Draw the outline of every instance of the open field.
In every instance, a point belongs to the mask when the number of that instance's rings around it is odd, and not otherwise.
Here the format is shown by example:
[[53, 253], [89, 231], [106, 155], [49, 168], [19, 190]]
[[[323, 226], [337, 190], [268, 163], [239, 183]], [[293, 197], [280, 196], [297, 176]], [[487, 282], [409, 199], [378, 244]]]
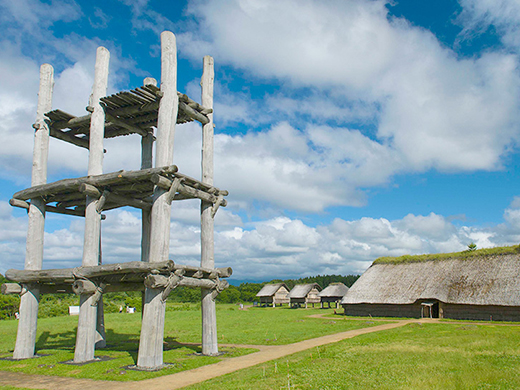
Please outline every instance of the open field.
[[308, 350], [192, 386], [186, 389], [369, 389], [513, 389], [520, 388], [520, 328], [514, 326], [486, 325], [431, 323], [420, 324], [416, 323], [396, 329], [363, 335], [336, 343]]
[[[50, 354], [41, 358], [19, 361], [0, 360], [0, 370], [15, 371], [26, 373], [124, 381], [145, 379], [187, 370], [256, 351], [257, 349], [231, 346], [220, 348], [226, 353], [219, 357], [207, 357], [194, 355], [201, 350], [198, 345], [191, 344], [200, 342], [201, 325], [200, 312], [196, 306], [179, 305], [185, 310], [168, 311], [166, 317], [164, 361], [174, 365], [158, 372], [141, 372], [125, 369], [126, 366], [134, 365], [137, 359], [138, 339], [140, 324], [140, 314], [107, 314], [105, 318], [107, 333], [107, 348], [98, 350], [96, 356], [110, 356], [112, 360], [97, 362], [82, 366], [59, 364], [72, 359], [77, 321], [77, 317], [64, 317], [46, 318], [39, 321], [37, 344], [37, 354]], [[220, 343], [225, 344], [258, 345], [281, 345], [344, 331], [372, 326], [376, 324], [363, 320], [350, 321], [345, 319], [331, 320], [306, 317], [312, 314], [332, 312], [318, 309], [296, 310], [285, 308], [252, 308], [246, 311], [240, 310], [234, 305], [217, 305], [217, 311]], [[1, 321], [0, 326], [0, 356], [10, 356], [14, 347], [17, 321]]]
[[[423, 323], [416, 322], [399, 328], [361, 335], [345, 340], [312, 348], [247, 368], [188, 387], [194, 389], [353, 389], [367, 388], [390, 389], [520, 389], [520, 324], [487, 323], [480, 325], [464, 322], [427, 321]], [[200, 313], [194, 304], [189, 309], [185, 304], [183, 310], [167, 311], [165, 362], [175, 363], [172, 367], [156, 373], [130, 371], [124, 367], [136, 363], [140, 314], [109, 314], [106, 318], [109, 348], [97, 351], [99, 356], [107, 355], [116, 359], [82, 366], [71, 366], [58, 363], [72, 358], [77, 317], [62, 317], [42, 319], [39, 324], [38, 353], [52, 355], [24, 361], [0, 361], [0, 370], [78, 378], [90, 378], [99, 380], [124, 381], [142, 380], [183, 371], [254, 352], [259, 348], [273, 348], [330, 334], [388, 323], [388, 320], [353, 319], [332, 315], [332, 310], [272, 308], [252, 308], [243, 311], [232, 305], [218, 305], [219, 337], [227, 353], [221, 357], [203, 357], [192, 354], [200, 349], [195, 343], [200, 342]], [[7, 356], [13, 347], [17, 321], [0, 321], [0, 355]], [[318, 314], [325, 314], [325, 318], [308, 318]], [[153, 385], [163, 389], [164, 381]]]

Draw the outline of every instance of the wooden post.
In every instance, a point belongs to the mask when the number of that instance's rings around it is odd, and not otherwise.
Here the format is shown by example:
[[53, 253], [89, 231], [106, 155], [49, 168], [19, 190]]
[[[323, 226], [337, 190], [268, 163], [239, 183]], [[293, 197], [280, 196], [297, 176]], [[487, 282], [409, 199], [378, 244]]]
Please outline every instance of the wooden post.
[[[141, 261], [149, 262], [150, 241], [151, 227], [151, 210], [146, 210], [142, 209], [142, 226], [141, 249]], [[149, 133], [141, 139], [141, 169], [153, 168], [153, 147], [154, 137], [152, 133]], [[143, 86], [150, 85], [157, 86], [157, 82], [154, 78], [148, 77], [143, 80]], [[141, 315], [143, 317], [145, 301], [145, 293], [143, 290], [142, 295]]]
[[[216, 313], [215, 303], [211, 296], [211, 290], [205, 289], [201, 289], [202, 295], [201, 303], [202, 319], [202, 354], [207, 355], [218, 355], [218, 347]], [[214, 268], [214, 221], [212, 213], [212, 204], [205, 201], [201, 201], [201, 267], [210, 268]], [[213, 186], [213, 139], [214, 133], [213, 112], [208, 115], [209, 122], [203, 126], [202, 145], [202, 182]], [[210, 56], [205, 56], [203, 60], [203, 73], [201, 81], [202, 95], [202, 105], [207, 108], [213, 109], [214, 70], [214, 59]]]
[[[161, 34], [161, 91], [163, 95], [160, 101], [158, 116], [156, 155], [155, 161], [156, 167], [171, 165], [173, 158], [173, 142], [178, 110], [177, 79], [177, 59], [175, 34], [166, 31]], [[139, 348], [137, 366], [143, 368], [157, 368], [163, 365], [163, 342], [164, 336], [165, 302], [162, 298], [162, 289], [156, 289], [146, 288]], [[156, 186], [154, 193], [151, 214], [149, 262], [167, 261], [169, 256], [171, 202], [168, 196], [168, 191]]]
[[[141, 261], [149, 262], [150, 238], [151, 210], [142, 210], [142, 227], [141, 250]], [[153, 168], [153, 147], [154, 137], [152, 133], [148, 133], [147, 135], [142, 137], [141, 144], [142, 147], [141, 152], [141, 169]], [[157, 85], [157, 80], [148, 77], [144, 79], [143, 85]], [[144, 295], [143, 297], [143, 305], [144, 303]]]
[[[102, 294], [98, 301], [97, 306], [96, 332], [95, 349], [100, 348], [106, 348], [106, 334], [104, 320], [104, 309], [103, 298]], [[100, 231], [99, 244], [98, 265], [102, 265], [102, 252], [101, 233], [101, 229]]]
[[[91, 118], [89, 142], [89, 156], [88, 175], [98, 175], [102, 174], [103, 155], [104, 151], [103, 146], [105, 114], [100, 102], [100, 98], [105, 97], [107, 90], [110, 52], [105, 48], [100, 46], [97, 50], [94, 82], [90, 105], [93, 110]], [[86, 362], [94, 359], [96, 337], [97, 305], [93, 300], [94, 294], [81, 294], [80, 299], [80, 312], [78, 324], [74, 361], [75, 363]], [[82, 266], [93, 266], [98, 264], [101, 226], [101, 215], [97, 210], [97, 198], [87, 195], [86, 200], [84, 244]]]
[[[32, 175], [31, 186], [45, 184], [47, 180], [47, 172], [48, 150], [50, 129], [44, 119], [44, 114], [52, 109], [53, 77], [53, 67], [48, 64], [43, 64], [40, 69], [40, 81], [35, 131]], [[32, 358], [34, 354], [36, 337], [39, 296], [39, 290], [33, 286], [27, 285], [27, 292], [22, 295], [20, 303], [20, 316], [17, 337], [13, 357], [17, 359]], [[31, 201], [28, 212], [28, 228], [26, 248], [25, 269], [30, 270], [38, 270], [42, 269], [45, 214], [45, 202], [40, 198], [36, 198]]]

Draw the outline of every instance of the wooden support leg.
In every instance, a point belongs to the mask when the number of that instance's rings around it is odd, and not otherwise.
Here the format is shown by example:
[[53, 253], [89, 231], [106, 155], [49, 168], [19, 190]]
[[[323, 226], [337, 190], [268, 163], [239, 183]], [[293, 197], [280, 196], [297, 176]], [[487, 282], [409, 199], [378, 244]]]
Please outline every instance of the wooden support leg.
[[20, 305], [20, 315], [15, 349], [13, 354], [13, 358], [20, 359], [30, 358], [34, 356], [37, 326], [37, 319], [39, 299], [39, 291], [37, 288], [26, 286], [27, 292], [21, 296]]
[[[40, 80], [36, 121], [34, 126], [35, 130], [32, 173], [31, 186], [47, 183], [47, 167], [50, 130], [43, 115], [52, 109], [52, 98], [54, 82], [53, 75], [53, 66], [44, 63], [40, 68]], [[28, 291], [21, 298], [19, 311], [20, 315], [16, 343], [13, 357], [17, 359], [30, 358], [34, 356], [37, 326], [37, 321], [39, 298], [39, 290], [33, 287], [27, 286]], [[25, 270], [41, 270], [43, 261], [43, 249], [45, 214], [45, 204], [41, 198], [32, 199], [28, 212], [28, 227], [25, 264]]]
[[[202, 319], [202, 353], [205, 355], [218, 355], [218, 346], [215, 302], [210, 298], [210, 294], [206, 290], [202, 289], [202, 299], [201, 303]], [[214, 268], [214, 215], [212, 212], [212, 204], [202, 200], [201, 205], [201, 267]], [[203, 126], [202, 133], [202, 182], [213, 185], [213, 169], [214, 133], [213, 114], [208, 114], [209, 122]], [[204, 107], [213, 109], [214, 69], [214, 62], [213, 58], [209, 56], [205, 56], [203, 60], [203, 73], [201, 81], [202, 94], [201, 101]]]
[[[173, 33], [166, 31], [161, 34], [161, 91], [163, 95], [159, 105], [157, 131], [155, 166], [158, 167], [170, 165], [173, 159], [173, 151], [174, 139], [178, 110], [177, 79], [177, 63], [176, 40]], [[144, 301], [142, 323], [137, 364], [141, 368], [160, 368], [163, 363], [163, 347], [165, 312], [165, 302], [162, 298], [162, 290], [146, 288]], [[168, 196], [168, 192], [156, 186], [151, 214], [149, 254], [149, 262], [154, 263], [168, 260], [169, 252], [171, 201]]]
[[101, 296], [97, 304], [97, 320], [95, 342], [95, 349], [104, 348], [106, 347], [106, 336], [104, 320], [104, 310], [103, 297]]
[[201, 289], [202, 295], [201, 307], [202, 315], [202, 328], [203, 332], [202, 337], [202, 354], [210, 356], [218, 354], [218, 348], [216, 320], [216, 312], [215, 301], [211, 297], [212, 290], [205, 289]]
[[165, 312], [165, 301], [162, 300], [162, 289], [153, 289], [147, 288], [145, 292], [145, 304], [143, 310], [143, 317], [140, 340], [137, 366], [141, 368], [151, 368], [149, 369], [160, 368], [163, 364], [163, 346], [164, 334]]
[[[88, 175], [102, 175], [103, 156], [104, 150], [103, 146], [105, 117], [104, 109], [100, 104], [100, 99], [106, 95], [108, 80], [109, 61], [110, 53], [105, 47], [98, 47], [96, 55], [94, 82], [91, 99], [91, 106], [92, 112], [90, 126]], [[93, 294], [80, 294], [80, 312], [78, 324], [74, 362], [79, 363], [90, 361], [94, 359], [97, 332], [98, 308], [97, 296]], [[95, 197], [87, 196], [86, 201], [84, 242], [82, 266], [98, 266], [100, 253], [101, 219], [101, 215], [97, 209], [98, 201]]]
[[80, 294], [80, 312], [78, 320], [78, 325], [75, 349], [74, 362], [77, 363], [81, 363], [94, 360], [96, 335], [97, 311], [97, 306], [94, 302], [94, 294]]

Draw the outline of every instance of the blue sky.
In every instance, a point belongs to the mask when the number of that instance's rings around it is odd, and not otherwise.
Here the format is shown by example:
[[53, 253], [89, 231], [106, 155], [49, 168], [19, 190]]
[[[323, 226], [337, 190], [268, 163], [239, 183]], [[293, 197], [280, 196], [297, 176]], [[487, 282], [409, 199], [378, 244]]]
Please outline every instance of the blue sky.
[[[347, 1], [273, 0], [159, 1], [136, 0], [74, 1], [0, 0], [0, 70], [0, 137], [0, 270], [23, 268], [27, 219], [24, 212], [7, 205], [12, 193], [29, 186], [39, 65], [47, 61], [55, 68], [54, 108], [84, 116], [92, 84], [96, 46], [103, 45], [111, 51], [109, 93], [138, 87], [147, 75], [160, 79], [159, 33], [167, 29], [176, 33], [179, 59], [178, 89], [199, 101], [202, 57], [208, 54], [215, 58], [215, 185], [230, 190], [229, 206], [216, 214], [215, 255], [217, 266], [232, 266], [237, 280], [265, 280], [323, 274], [361, 273], [379, 256], [464, 250], [471, 241], [482, 248], [520, 243], [520, 70], [520, 2], [501, 0]], [[78, 266], [82, 259], [83, 219], [50, 214], [47, 218], [44, 268]], [[131, 208], [108, 212], [103, 227], [103, 254], [105, 263], [139, 260], [140, 214]], [[194, 266], [200, 262], [198, 202], [188, 201], [173, 204], [171, 231], [171, 259]], [[49, 181], [86, 174], [87, 152], [51, 139], [49, 163]], [[200, 126], [189, 124], [177, 127], [174, 161], [182, 172], [200, 178]], [[139, 168], [139, 136], [107, 140], [104, 172]]]

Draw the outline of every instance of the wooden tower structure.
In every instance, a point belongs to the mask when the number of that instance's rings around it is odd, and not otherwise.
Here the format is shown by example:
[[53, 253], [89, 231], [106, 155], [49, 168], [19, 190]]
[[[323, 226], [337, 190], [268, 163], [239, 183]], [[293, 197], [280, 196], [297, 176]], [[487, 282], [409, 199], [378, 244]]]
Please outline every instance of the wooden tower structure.
[[[94, 360], [95, 349], [105, 345], [102, 298], [104, 291], [143, 291], [143, 313], [137, 367], [143, 369], [160, 369], [163, 364], [163, 343], [165, 320], [165, 301], [171, 291], [178, 286], [202, 288], [202, 354], [218, 355], [215, 307], [214, 298], [229, 284], [220, 278], [231, 276], [232, 268], [214, 268], [213, 220], [218, 208], [227, 204], [224, 198], [229, 192], [213, 187], [213, 97], [214, 67], [213, 58], [206, 56], [203, 61], [201, 105], [177, 91], [177, 67], [176, 40], [173, 33], [166, 31], [161, 34], [161, 83], [159, 88], [153, 78], [145, 78], [143, 87], [106, 97], [109, 68], [109, 51], [103, 47], [97, 49], [94, 83], [86, 116], [76, 117], [59, 110], [52, 110], [53, 68], [47, 64], [41, 65], [31, 187], [14, 194], [10, 205], [27, 209], [29, 218], [25, 265], [25, 270], [7, 270], [6, 277], [15, 283], [4, 284], [3, 293], [17, 293], [21, 295], [19, 326], [13, 358], [22, 359], [34, 357], [39, 296], [43, 293], [74, 292], [81, 297], [74, 360], [77, 364]], [[100, 248], [102, 212], [124, 206], [142, 209], [142, 228], [141, 261], [105, 265], [101, 264]], [[85, 229], [82, 264], [79, 268], [42, 270], [45, 212], [52, 212], [85, 217]], [[201, 266], [195, 267], [175, 264], [169, 257], [171, 201], [194, 198], [201, 199]], [[89, 150], [88, 176], [47, 183], [47, 164], [49, 136]], [[202, 179], [198, 180], [181, 174], [173, 163], [175, 125], [195, 120], [202, 124]], [[103, 139], [138, 133], [142, 137], [141, 170], [102, 173]], [[152, 152], [154, 141], [156, 153], [154, 167]]]

